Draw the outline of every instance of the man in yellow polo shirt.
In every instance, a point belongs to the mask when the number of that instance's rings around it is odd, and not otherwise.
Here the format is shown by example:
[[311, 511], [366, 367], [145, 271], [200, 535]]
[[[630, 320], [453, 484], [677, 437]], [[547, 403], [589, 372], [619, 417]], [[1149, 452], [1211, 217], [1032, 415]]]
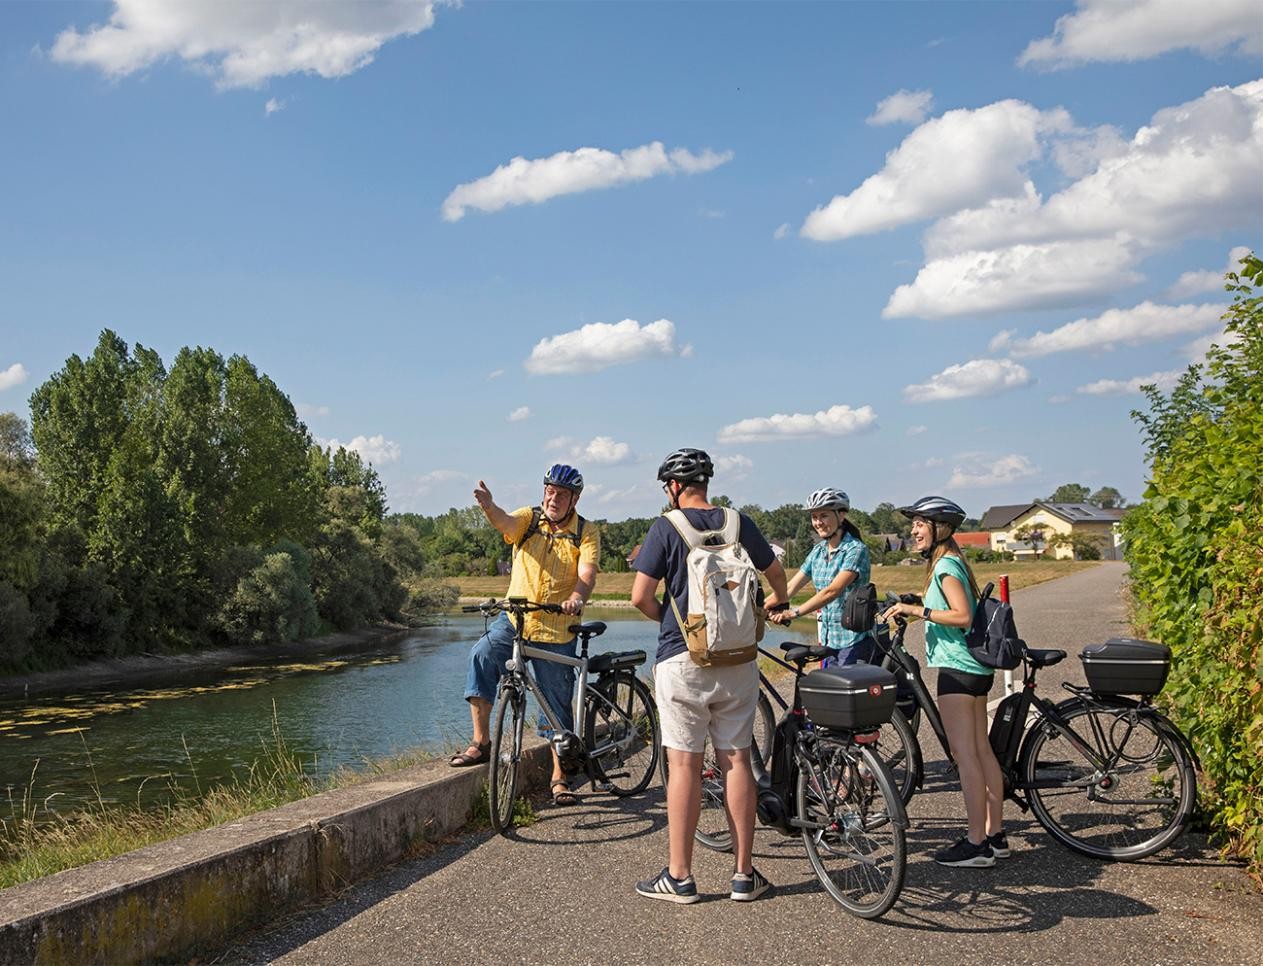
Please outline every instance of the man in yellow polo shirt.
[[[577, 639], [568, 632], [592, 591], [598, 569], [599, 539], [597, 528], [581, 518], [575, 510], [584, 484], [581, 474], [572, 467], [557, 463], [545, 474], [543, 500], [539, 508], [524, 507], [509, 513], [498, 506], [482, 480], [473, 495], [487, 519], [514, 548], [508, 596], [561, 605], [563, 614], [536, 612], [526, 615], [524, 637], [534, 646], [574, 657]], [[512, 654], [514, 627], [506, 614], [499, 615], [471, 650], [465, 696], [470, 705], [474, 743], [449, 761], [453, 768], [487, 763], [490, 756], [490, 715], [498, 683]], [[534, 660], [532, 670], [549, 704], [567, 730], [573, 731], [574, 670], [569, 665]], [[576, 803], [554, 752], [552, 784], [554, 803], [564, 805]], [[550, 725], [541, 713], [538, 726], [541, 734], [551, 735]]]

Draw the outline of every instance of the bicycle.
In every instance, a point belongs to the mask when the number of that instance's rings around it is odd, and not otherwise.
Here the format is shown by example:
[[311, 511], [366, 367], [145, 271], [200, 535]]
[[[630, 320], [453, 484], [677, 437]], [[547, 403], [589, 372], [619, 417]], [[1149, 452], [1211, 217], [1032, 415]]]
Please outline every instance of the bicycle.
[[[851, 709], [838, 710], [830, 699], [813, 698], [816, 713], [804, 706], [802, 685], [806, 663], [819, 660], [830, 652], [824, 647], [793, 642], [783, 644], [784, 661], [760, 647], [760, 652], [795, 673], [792, 702], [786, 702], [759, 671], [763, 686], [785, 710], [774, 730], [766, 758], [753, 743], [751, 763], [759, 789], [757, 812], [760, 823], [790, 836], [800, 834], [813, 869], [830, 897], [856, 917], [876, 918], [890, 909], [902, 889], [906, 866], [906, 810], [887, 767], [875, 750], [878, 721], [857, 717]], [[893, 676], [869, 665], [851, 665], [817, 672], [825, 677], [840, 680], [877, 677], [879, 694], [894, 690]], [[724, 785], [717, 768], [710, 782], [703, 773], [703, 813], [723, 815]], [[722, 851], [732, 847], [725, 822], [723, 834], [697, 835], [699, 843]], [[771, 713], [766, 692], [758, 700]], [[873, 680], [854, 691], [867, 692]], [[663, 782], [667, 778], [664, 755]]]
[[[502, 612], [509, 613], [515, 627], [513, 651], [499, 685], [490, 748], [489, 800], [492, 825], [496, 832], [507, 835], [511, 829], [523, 748], [527, 695], [532, 693], [554, 733], [550, 742], [566, 774], [584, 773], [593, 787], [623, 798], [640, 793], [647, 787], [662, 749], [656, 705], [648, 687], [636, 676], [636, 669], [646, 662], [646, 651], [629, 651], [588, 656], [590, 638], [600, 636], [608, 625], [597, 620], [568, 627], [581, 641], [577, 658], [533, 647], [523, 638], [525, 615], [535, 611], [562, 613], [560, 605], [534, 602], [518, 597], [461, 607], [464, 613], [480, 612], [488, 619]], [[526, 662], [526, 658], [570, 665], [579, 671], [573, 703], [577, 734], [563, 728]]]
[[[1056, 704], [1034, 692], [1038, 670], [1056, 665], [1068, 655], [1064, 650], [1026, 648], [1021, 689], [1001, 700], [988, 735], [1004, 777], [1006, 799], [1015, 802], [1023, 812], [1032, 811], [1042, 827], [1062, 846], [1094, 858], [1131, 862], [1158, 853], [1187, 829], [1196, 804], [1196, 755], [1185, 735], [1151, 703], [1163, 682], [1135, 680], [1102, 694], [1088, 686], [1062, 682], [1071, 696]], [[954, 764], [941, 716], [921, 677], [919, 666], [902, 645], [907, 620], [897, 616], [895, 639], [879, 633], [879, 647], [885, 640], [886, 662], [904, 671], [915, 701], [938, 738], [950, 763]], [[1127, 688], [1140, 700], [1111, 692]], [[897, 600], [919, 603], [915, 595], [905, 595]], [[1037, 718], [1028, 730], [1027, 722], [1033, 710]], [[893, 596], [887, 596], [887, 605], [897, 602]]]

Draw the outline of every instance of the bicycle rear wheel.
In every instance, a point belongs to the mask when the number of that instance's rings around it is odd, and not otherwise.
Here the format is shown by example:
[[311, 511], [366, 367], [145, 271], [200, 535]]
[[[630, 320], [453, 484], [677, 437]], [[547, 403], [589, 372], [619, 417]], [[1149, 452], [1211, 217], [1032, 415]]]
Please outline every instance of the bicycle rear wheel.
[[596, 748], [608, 746], [606, 751], [592, 759], [596, 776], [614, 795], [622, 797], [640, 793], [647, 787], [653, 775], [661, 749], [658, 715], [652, 695], [646, 685], [630, 672], [620, 672], [599, 680], [587, 697], [585, 714], [584, 735], [589, 754]]
[[895, 787], [905, 806], [909, 803], [922, 779], [922, 754], [916, 734], [910, 723], [897, 709], [892, 715], [891, 721], [881, 726], [877, 745], [878, 753], [889, 770]]
[[874, 750], [823, 737], [817, 739], [814, 751], [798, 752], [797, 809], [804, 844], [815, 873], [831, 897], [852, 915], [870, 920], [888, 912], [902, 890], [906, 867], [905, 812], [888, 770]]
[[524, 695], [514, 686], [503, 686], [500, 691], [495, 714], [490, 752], [491, 757], [488, 794], [491, 823], [496, 832], [507, 836], [512, 827], [524, 732], [525, 706]]
[[1019, 771], [1038, 821], [1061, 845], [1095, 858], [1127, 861], [1142, 859], [1166, 847], [1186, 829], [1195, 805], [1197, 778], [1176, 727], [1158, 712], [1119, 701], [1098, 702], [1096, 707], [1080, 700], [1057, 708], [1078, 737], [1109, 765], [1099, 772], [1067, 738], [1046, 722], [1036, 726], [1025, 740], [1019, 756]]

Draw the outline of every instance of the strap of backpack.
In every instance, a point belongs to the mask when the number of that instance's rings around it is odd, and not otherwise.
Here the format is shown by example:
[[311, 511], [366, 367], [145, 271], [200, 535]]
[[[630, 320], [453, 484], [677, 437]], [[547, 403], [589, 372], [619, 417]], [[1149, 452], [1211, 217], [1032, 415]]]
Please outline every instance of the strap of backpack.
[[664, 515], [677, 531], [690, 551], [703, 544], [710, 538], [718, 536], [724, 544], [738, 543], [740, 528], [740, 518], [738, 512], [729, 508], [722, 508], [725, 515], [725, 522], [722, 528], [717, 530], [703, 531], [696, 529], [688, 520], [682, 509], [672, 509]]

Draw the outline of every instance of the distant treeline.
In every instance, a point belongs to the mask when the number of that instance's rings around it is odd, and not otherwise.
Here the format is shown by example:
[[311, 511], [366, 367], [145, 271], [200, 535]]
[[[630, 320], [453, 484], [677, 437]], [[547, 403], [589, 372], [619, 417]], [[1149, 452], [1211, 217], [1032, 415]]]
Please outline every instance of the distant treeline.
[[386, 494], [377, 474], [355, 453], [316, 446], [285, 394], [242, 355], [226, 359], [210, 349], [184, 348], [168, 369], [155, 351], [138, 345], [133, 348], [107, 330], [87, 360], [75, 355], [31, 396], [31, 427], [13, 413], [0, 414], [0, 671], [12, 672], [63, 666], [89, 659], [242, 643], [274, 643], [416, 614], [441, 602], [444, 591], [424, 581], [416, 531], [386, 519]]

